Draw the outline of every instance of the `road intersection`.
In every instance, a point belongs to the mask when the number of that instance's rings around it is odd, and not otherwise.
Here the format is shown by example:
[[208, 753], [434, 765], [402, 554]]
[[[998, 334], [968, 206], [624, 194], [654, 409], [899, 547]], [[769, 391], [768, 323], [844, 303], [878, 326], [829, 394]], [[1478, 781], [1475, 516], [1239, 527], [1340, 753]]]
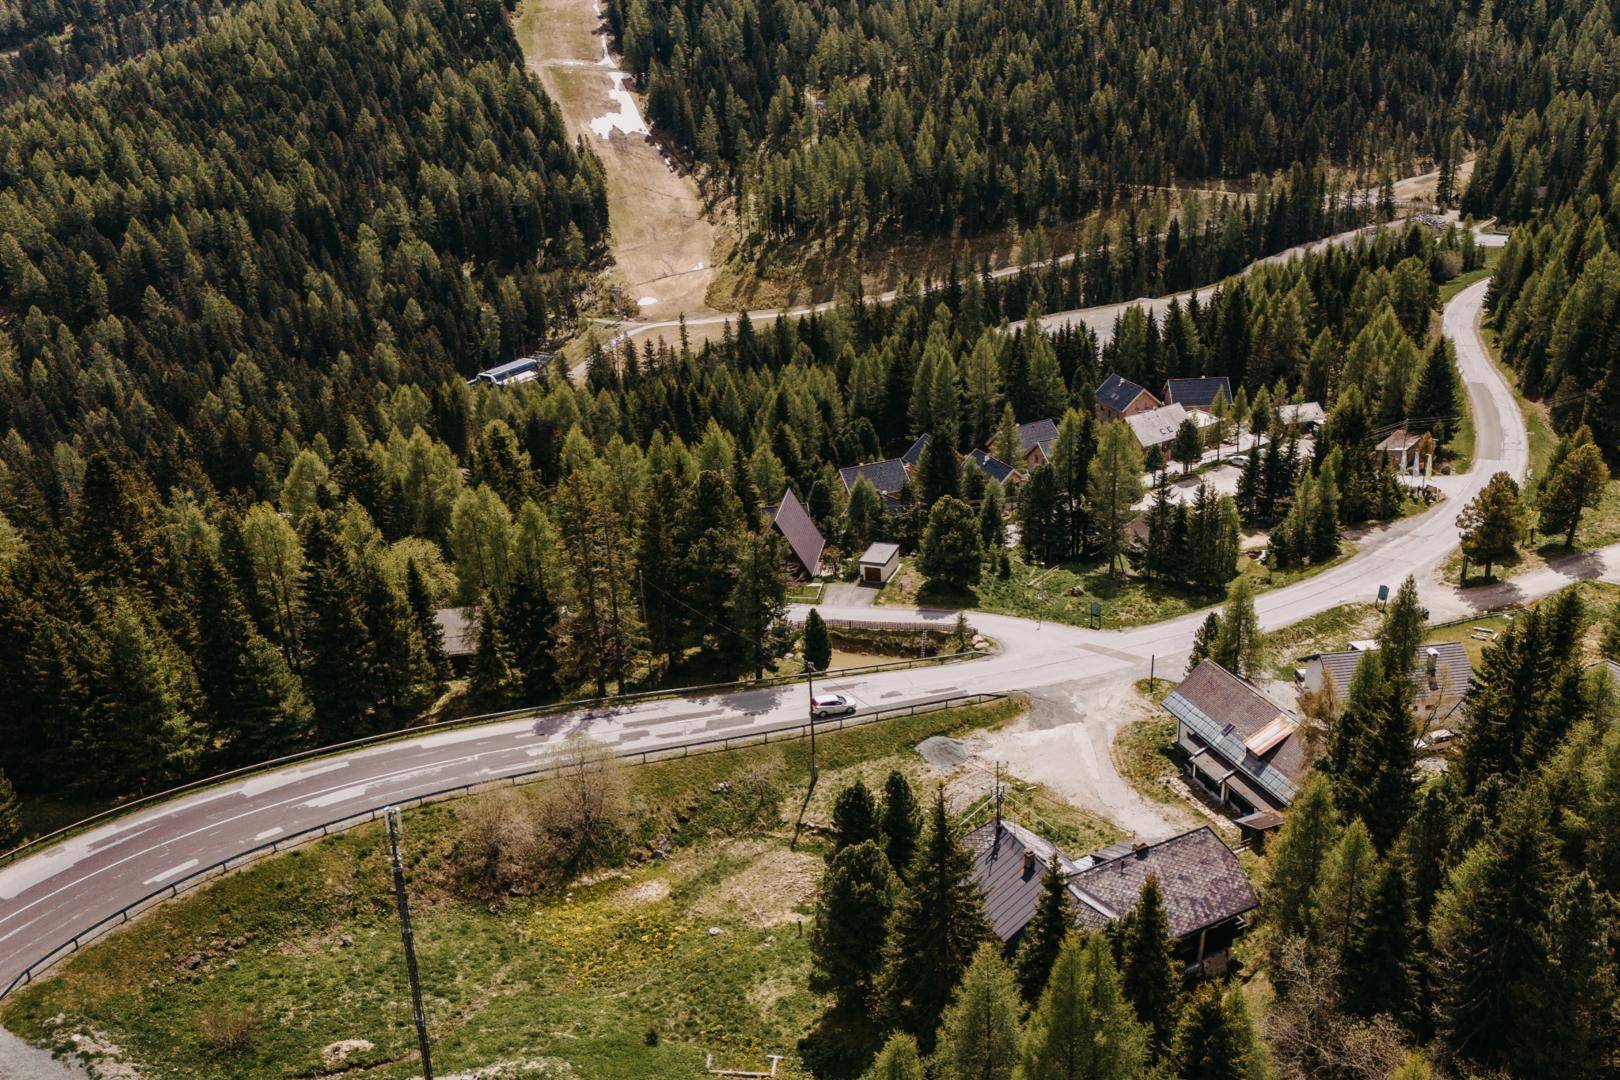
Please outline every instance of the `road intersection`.
[[[447, 788], [531, 772], [569, 731], [583, 730], [613, 747], [655, 747], [715, 734], [740, 735], [803, 721], [806, 694], [800, 685], [655, 700], [588, 712], [548, 714], [430, 733], [248, 776], [144, 809], [75, 835], [0, 870], [0, 986], [68, 940], [157, 888], [185, 881], [196, 870], [304, 829]], [[1456, 340], [1459, 366], [1476, 418], [1478, 456], [1473, 470], [1454, 480], [1445, 503], [1367, 535], [1354, 557], [1309, 579], [1257, 596], [1256, 609], [1265, 627], [1275, 628], [1347, 602], [1371, 600], [1380, 584], [1397, 585], [1408, 573], [1426, 579], [1456, 545], [1456, 514], [1494, 471], [1522, 476], [1527, 463], [1527, 436], [1510, 387], [1489, 359], [1477, 328], [1486, 282], [1460, 292], [1445, 311], [1445, 331]], [[998, 644], [992, 656], [973, 661], [826, 679], [817, 687], [850, 695], [866, 711], [978, 692], [1065, 690], [1146, 676], [1151, 662], [1162, 672], [1180, 670], [1202, 612], [1126, 631], [1101, 631], [975, 612], [974, 627]], [[822, 607], [823, 617], [951, 625], [956, 613], [938, 610]]]

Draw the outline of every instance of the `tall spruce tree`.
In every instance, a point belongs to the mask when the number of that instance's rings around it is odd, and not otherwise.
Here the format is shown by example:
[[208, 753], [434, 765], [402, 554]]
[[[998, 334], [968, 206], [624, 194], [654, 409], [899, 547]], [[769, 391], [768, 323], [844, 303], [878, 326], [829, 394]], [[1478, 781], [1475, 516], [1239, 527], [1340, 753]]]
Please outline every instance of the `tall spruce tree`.
[[371, 692], [370, 643], [364, 617], [366, 606], [360, 584], [328, 511], [317, 509], [305, 517], [303, 542], [305, 558], [300, 590], [300, 655], [304, 657], [303, 682], [314, 710], [317, 739], [325, 745], [368, 733], [374, 696]]
[[884, 849], [892, 868], [899, 877], [906, 878], [917, 851], [921, 822], [919, 810], [911, 785], [903, 773], [897, 770], [891, 770], [885, 781], [880, 827]]
[[1178, 1020], [1179, 976], [1157, 876], [1150, 875], [1143, 887], [1137, 907], [1123, 920], [1119, 930], [1120, 967], [1124, 994], [1134, 1007], [1138, 1018], [1149, 1029], [1149, 1048], [1156, 1060], [1168, 1050]]
[[1348, 1010], [1366, 1018], [1383, 1013], [1403, 1023], [1412, 1023], [1415, 996], [1414, 963], [1416, 940], [1403, 867], [1392, 861], [1380, 867], [1363, 911], [1359, 914], [1341, 960], [1343, 1000]]
[[826, 623], [817, 610], [813, 609], [808, 613], [804, 624], [802, 642], [804, 663], [807, 670], [816, 672], [825, 671], [830, 666], [832, 653], [831, 639]]
[[540, 566], [531, 564], [515, 570], [496, 615], [507, 649], [518, 693], [526, 704], [539, 704], [552, 699], [558, 692], [557, 661], [559, 613]]
[[1034, 915], [1024, 929], [1014, 968], [1021, 992], [1026, 1002], [1032, 1004], [1038, 1001], [1045, 986], [1053, 964], [1073, 928], [1067, 879], [1055, 850], [1048, 861]]
[[880, 839], [877, 802], [863, 781], [857, 779], [841, 790], [835, 798], [831, 816], [831, 826], [834, 836], [835, 849], [840, 850], [846, 847]]
[[882, 950], [894, 904], [895, 881], [883, 851], [875, 841], [867, 840], [838, 850], [823, 875], [816, 903], [815, 921], [809, 939], [812, 964], [810, 987], [815, 993], [832, 993], [839, 1008], [854, 1014], [871, 1006], [882, 959]]
[[979, 945], [989, 933], [978, 888], [972, 879], [972, 858], [954, 838], [941, 789], [936, 795], [923, 843], [898, 901], [884, 952], [884, 967], [880, 982], [890, 1021], [915, 1036], [926, 1053], [932, 1051], [938, 1021]]

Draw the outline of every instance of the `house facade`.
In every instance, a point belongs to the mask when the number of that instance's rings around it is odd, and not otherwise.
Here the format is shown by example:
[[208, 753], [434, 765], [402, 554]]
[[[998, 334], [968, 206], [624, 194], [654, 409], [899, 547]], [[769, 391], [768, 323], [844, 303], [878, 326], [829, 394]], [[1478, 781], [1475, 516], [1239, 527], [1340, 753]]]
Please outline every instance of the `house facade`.
[[1106, 422], [1159, 408], [1163, 403], [1146, 389], [1115, 373], [1111, 373], [1097, 389], [1095, 396], [1097, 417], [1100, 421]]

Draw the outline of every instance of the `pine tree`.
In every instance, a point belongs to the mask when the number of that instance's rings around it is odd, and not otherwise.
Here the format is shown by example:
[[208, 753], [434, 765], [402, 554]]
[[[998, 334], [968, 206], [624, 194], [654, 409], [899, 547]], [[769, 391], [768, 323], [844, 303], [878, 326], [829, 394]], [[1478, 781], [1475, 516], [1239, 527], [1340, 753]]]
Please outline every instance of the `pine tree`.
[[1499, 472], [1492, 476], [1480, 493], [1459, 513], [1457, 521], [1463, 554], [1470, 561], [1484, 566], [1485, 576], [1489, 579], [1493, 565], [1502, 563], [1513, 556], [1525, 535], [1526, 525], [1518, 486], [1506, 472]]
[[883, 845], [891, 866], [899, 877], [906, 878], [916, 853], [921, 822], [918, 806], [910, 784], [903, 773], [892, 769], [885, 781], [882, 814], [880, 824]]
[[981, 544], [987, 552], [996, 553], [1006, 547], [1006, 527], [1004, 519], [1004, 498], [1003, 489], [1000, 483], [992, 480], [987, 485], [981, 502], [979, 515]]
[[919, 567], [927, 582], [958, 590], [967, 588], [979, 580], [982, 568], [982, 551], [980, 546], [978, 524], [972, 508], [957, 498], [948, 495], [934, 504], [930, 513], [919, 559]]
[[871, 1005], [894, 900], [894, 880], [885, 855], [876, 842], [868, 840], [838, 850], [823, 876], [816, 904], [815, 922], [809, 939], [812, 962], [810, 988], [817, 993], [833, 993], [838, 1008], [855, 1013]]
[[1202, 458], [1202, 447], [1198, 427], [1190, 417], [1183, 420], [1177, 430], [1172, 445], [1171, 458], [1183, 465], [1184, 475]]
[[987, 941], [979, 946], [958, 987], [955, 999], [942, 1015], [939, 1037], [938, 1061], [949, 1076], [978, 1080], [1012, 1080], [1017, 1073], [1022, 1043], [1019, 1021], [1020, 1007], [1015, 981], [997, 946]]
[[450, 666], [444, 643], [443, 629], [439, 624], [428, 584], [415, 560], [411, 559], [407, 564], [405, 581], [406, 601], [421, 644], [424, 670], [433, 680], [430, 688], [433, 696], [437, 696], [450, 672]]
[[1144, 885], [1138, 905], [1123, 922], [1119, 934], [1120, 967], [1124, 994], [1134, 1007], [1137, 1017], [1149, 1030], [1149, 1047], [1155, 1060], [1167, 1051], [1177, 1022], [1179, 977], [1157, 877], [1150, 875]]
[[475, 696], [486, 701], [496, 701], [504, 699], [513, 680], [513, 672], [511, 650], [498, 612], [492, 603], [487, 601], [478, 610], [476, 647], [469, 669], [470, 688]]
[[1411, 1018], [1415, 991], [1413, 961], [1416, 940], [1404, 873], [1393, 861], [1380, 867], [1363, 911], [1358, 916], [1341, 960], [1344, 1004], [1350, 1011], [1367, 1018], [1382, 1013], [1407, 1023]]
[[872, 793], [860, 779], [856, 780], [841, 790], [834, 801], [831, 818], [831, 827], [834, 834], [835, 850], [880, 839], [878, 808]]
[[1191, 674], [1194, 669], [1206, 659], [1210, 659], [1215, 646], [1221, 635], [1221, 620], [1219, 612], [1211, 611], [1196, 631], [1191, 652], [1186, 669], [1186, 674]]
[[1499, 1069], [1514, 1075], [1531, 1075], [1547, 1031], [1569, 1018], [1555, 1018], [1546, 1011], [1557, 1004], [1541, 997], [1549, 958], [1548, 922], [1557, 896], [1557, 860], [1548, 856], [1559, 845], [1548, 823], [1552, 816], [1545, 798], [1532, 787], [1510, 801], [1499, 826], [1471, 849], [1454, 871], [1430, 921], [1437, 974], [1441, 1045], [1461, 1062], [1483, 1069]]
[[1263, 671], [1267, 653], [1266, 637], [1260, 628], [1252, 597], [1252, 589], [1247, 579], [1240, 578], [1230, 588], [1226, 605], [1220, 619], [1218, 636], [1210, 647], [1210, 658], [1233, 673], [1245, 678], [1251, 678]]
[[1409, 413], [1428, 428], [1437, 443], [1443, 446], [1450, 441], [1455, 430], [1459, 393], [1453, 346], [1449, 338], [1440, 336], [1428, 351], [1408, 408]]
[[1219, 983], [1204, 982], [1190, 997], [1177, 1028], [1169, 1059], [1175, 1075], [1183, 1080], [1261, 1080], [1267, 1075], [1264, 1054], [1259, 1045], [1239, 991], [1224, 991]]
[[1109, 947], [1102, 934], [1080, 935], [1071, 932], [1062, 944], [1039, 1002], [1029, 1019], [1023, 1059], [1023, 1080], [1132, 1080], [1144, 1074], [1148, 1055], [1148, 1028], [1139, 1022], [1125, 994]]
[[22, 826], [19, 811], [19, 802], [14, 788], [9, 778], [0, 771], [0, 850], [9, 849], [22, 835]]
[[515, 571], [496, 616], [508, 654], [516, 688], [525, 703], [537, 704], [550, 700], [558, 692], [556, 659], [559, 613], [551, 597], [542, 571], [538, 565], [530, 564]]
[[863, 1076], [862, 1080], [924, 1080], [925, 1075], [916, 1040], [909, 1034], [902, 1032], [892, 1035], [883, 1047], [871, 1067]]
[[954, 433], [936, 430], [928, 436], [928, 440], [916, 468], [916, 478], [922, 506], [926, 509], [932, 508], [940, 500], [946, 497], [955, 497], [959, 494], [958, 483], [959, 471], [954, 446]]
[[1387, 607], [1377, 639], [1379, 654], [1383, 662], [1383, 668], [1389, 677], [1398, 678], [1413, 670], [1425, 631], [1424, 610], [1419, 600], [1415, 577], [1408, 575]]
[[369, 716], [375, 698], [371, 692], [370, 659], [371, 647], [364, 618], [366, 607], [356, 575], [336, 533], [334, 520], [326, 510], [315, 510], [304, 521], [305, 558], [300, 591], [301, 604], [300, 655], [306, 657], [302, 679], [314, 710], [317, 740], [326, 745], [364, 735], [371, 730]]
[[880, 981], [890, 1021], [915, 1036], [924, 1051], [932, 1050], [937, 1023], [979, 944], [989, 935], [978, 890], [972, 879], [972, 859], [954, 838], [941, 791], [937, 792], [925, 838], [896, 906], [884, 952], [884, 969]]
[[1022, 940], [1015, 959], [1015, 972], [1024, 1001], [1033, 1004], [1039, 1000], [1053, 965], [1073, 927], [1067, 879], [1055, 850], [1042, 877], [1041, 893], [1033, 916], [1022, 932]]
[[787, 582], [780, 537], [773, 531], [746, 535], [742, 541], [737, 573], [730, 596], [727, 611], [729, 626], [735, 632], [731, 647], [741, 661], [752, 670], [756, 680], [763, 677], [765, 668], [785, 654], [790, 646], [791, 634], [786, 621]]
[[826, 624], [818, 611], [812, 609], [807, 615], [803, 630], [803, 653], [806, 670], [818, 672], [827, 670], [831, 663], [832, 649], [830, 635]]
[[108, 792], [153, 790], [184, 769], [195, 747], [188, 674], [172, 646], [131, 601], [119, 597], [108, 612], [101, 629], [107, 647], [94, 675], [98, 704], [94, 720], [83, 725], [74, 746], [84, 765], [81, 783], [92, 790]]

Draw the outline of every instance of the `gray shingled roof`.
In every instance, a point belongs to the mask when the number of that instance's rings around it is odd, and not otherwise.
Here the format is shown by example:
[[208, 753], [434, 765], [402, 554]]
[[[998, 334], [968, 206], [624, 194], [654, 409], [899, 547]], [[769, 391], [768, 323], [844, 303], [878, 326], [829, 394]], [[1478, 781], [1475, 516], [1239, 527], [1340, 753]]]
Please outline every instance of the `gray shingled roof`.
[[1098, 902], [1076, 908], [1082, 925], [1099, 928], [1108, 922], [1097, 910], [1097, 906], [1108, 909], [1117, 917], [1134, 909], [1149, 876], [1157, 878], [1172, 937], [1179, 939], [1258, 907], [1257, 897], [1233, 852], [1206, 826], [1135, 850], [1121, 857], [1095, 862], [1070, 878], [1070, 891]]
[[434, 610], [434, 616], [442, 634], [446, 655], [453, 657], [471, 655], [476, 651], [478, 628], [476, 609], [451, 607]]
[[1110, 373], [1096, 391], [1097, 403], [1122, 414], [1141, 394], [1148, 392], [1142, 387], [1116, 373]]
[[1188, 419], [1189, 415], [1181, 404], [1174, 403], [1151, 410], [1126, 416], [1124, 420], [1144, 450], [1156, 445], [1167, 445], [1173, 441], [1182, 423]]
[[[1420, 646], [1416, 669], [1411, 673], [1416, 701], [1420, 703], [1441, 698], [1456, 700], [1466, 693], [1473, 682], [1473, 669], [1465, 647], [1459, 642], [1433, 642]], [[1346, 700], [1356, 671], [1367, 654], [1361, 650], [1347, 650], [1321, 654], [1306, 659], [1318, 662], [1326, 679], [1332, 683], [1334, 693], [1340, 702]], [[1435, 653], [1435, 674], [1432, 681], [1427, 671], [1428, 653], [1431, 648]]]
[[1166, 383], [1164, 390], [1165, 403], [1174, 402], [1189, 408], [1210, 408], [1218, 396], [1224, 396], [1228, 404], [1233, 400], [1229, 379], [1225, 377], [1205, 377], [1169, 379]]
[[926, 433], [917, 437], [901, 456], [899, 460], [909, 466], [915, 466], [920, 459], [929, 442], [929, 435]]
[[1053, 419], [1048, 418], [1029, 422], [1018, 426], [1017, 431], [1020, 442], [1020, 454], [1027, 455], [1037, 444], [1046, 451], [1057, 436], [1057, 425]]
[[842, 468], [838, 472], [847, 491], [852, 490], [859, 478], [864, 477], [882, 494], [894, 495], [899, 493], [908, 479], [908, 474], [904, 464], [899, 457]]
[[861, 564], [872, 564], [883, 565], [900, 553], [899, 544], [887, 542], [873, 542], [858, 559]]
[[821, 573], [821, 558], [825, 545], [825, 541], [804, 506], [798, 499], [792, 489], [788, 487], [779, 502], [770, 509], [772, 523], [784, 538], [797, 559], [812, 578]]
[[967, 459], [973, 463], [977, 468], [987, 476], [1005, 485], [1008, 480], [1016, 471], [1013, 466], [1003, 462], [981, 449], [974, 449], [967, 455]]
[[[1013, 821], [989, 822], [966, 835], [963, 842], [974, 859], [973, 878], [981, 892], [988, 923], [1003, 942], [1018, 936], [1033, 916], [1041, 893], [1042, 880], [1054, 851], [1066, 877], [1076, 924], [1096, 930], [1134, 909], [1149, 875], [1158, 877], [1172, 936], [1181, 937], [1256, 908], [1256, 897], [1233, 853], [1206, 827], [1138, 848], [1121, 844], [1073, 861], [1043, 838]], [[1034, 852], [1034, 859], [1026, 863], [1025, 851]]]

